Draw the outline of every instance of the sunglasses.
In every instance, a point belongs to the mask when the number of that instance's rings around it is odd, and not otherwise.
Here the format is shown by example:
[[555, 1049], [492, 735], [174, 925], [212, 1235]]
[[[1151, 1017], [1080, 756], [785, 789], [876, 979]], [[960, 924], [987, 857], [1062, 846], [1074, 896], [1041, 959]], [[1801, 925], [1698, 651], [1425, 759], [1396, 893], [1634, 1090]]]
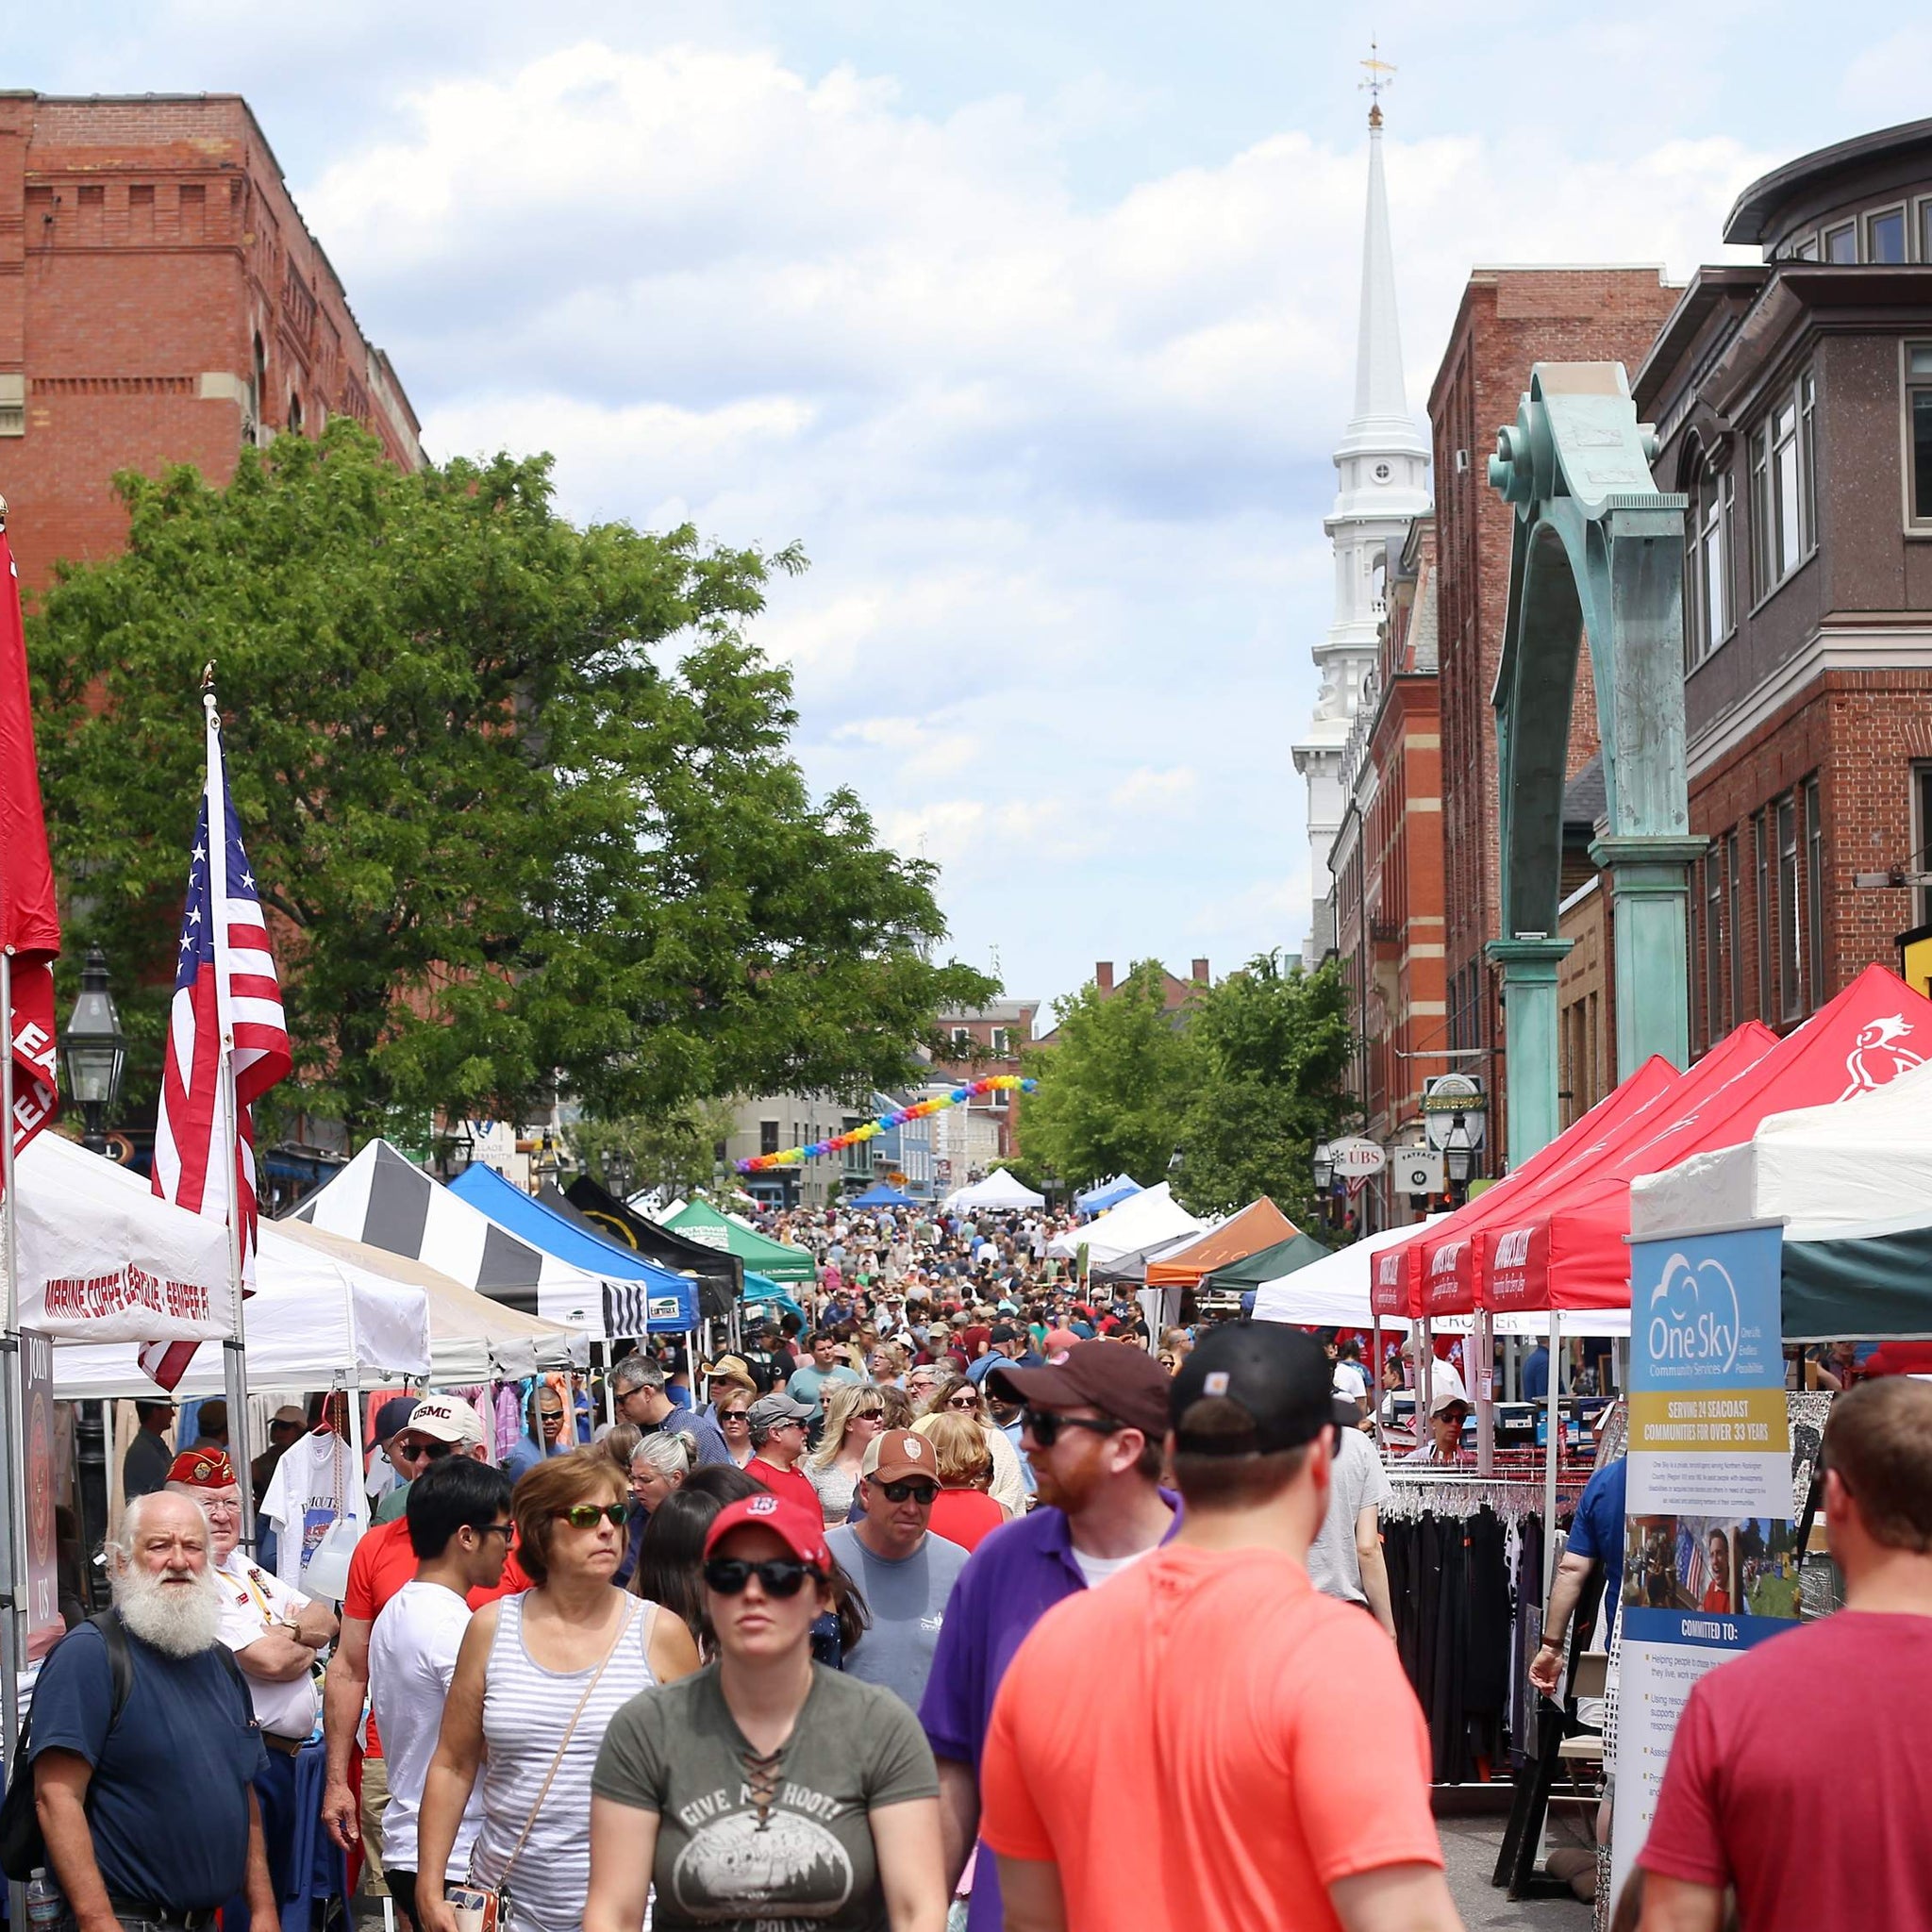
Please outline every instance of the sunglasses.
[[935, 1485], [914, 1479], [880, 1484], [882, 1492], [888, 1501], [896, 1504], [913, 1501], [923, 1505], [930, 1505], [936, 1498], [939, 1491]]
[[979, 1406], [979, 1398], [975, 1395], [969, 1395], [963, 1393], [949, 1399], [946, 1405], [949, 1408], [976, 1411]]
[[539, 1411], [541, 1422], [546, 1424], [561, 1424], [564, 1419], [564, 1412], [560, 1409], [549, 1409], [545, 1408]]
[[622, 1526], [627, 1522], [628, 1506], [623, 1502], [599, 1505], [584, 1503], [555, 1512], [557, 1518], [569, 1523], [574, 1528], [586, 1529], [593, 1527], [601, 1519], [615, 1526]]
[[1079, 1428], [1105, 1436], [1119, 1432], [1125, 1424], [1108, 1419], [1093, 1419], [1065, 1416], [1054, 1411], [1027, 1407], [1023, 1412], [1024, 1426], [1042, 1449], [1052, 1449], [1063, 1428]]
[[719, 1557], [708, 1560], [703, 1568], [708, 1587], [719, 1595], [733, 1596], [742, 1593], [754, 1574], [767, 1597], [789, 1598], [797, 1594], [808, 1577], [823, 1579], [821, 1571], [794, 1557], [773, 1558], [756, 1562], [739, 1558]]
[[401, 1452], [411, 1459], [422, 1460], [439, 1460], [454, 1453], [455, 1444], [432, 1439], [422, 1441], [412, 1448]]

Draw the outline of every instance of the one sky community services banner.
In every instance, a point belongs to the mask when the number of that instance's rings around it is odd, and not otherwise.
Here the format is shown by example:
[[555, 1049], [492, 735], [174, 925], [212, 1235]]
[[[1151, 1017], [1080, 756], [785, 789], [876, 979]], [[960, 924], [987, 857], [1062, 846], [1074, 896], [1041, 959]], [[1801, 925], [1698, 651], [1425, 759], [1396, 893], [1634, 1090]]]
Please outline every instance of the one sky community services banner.
[[1617, 1898], [1650, 1824], [1678, 1715], [1693, 1685], [1707, 1671], [1790, 1624], [1797, 1600], [1789, 1431], [1780, 1330], [1780, 1225], [1761, 1225], [1632, 1242], [1632, 1344], [1622, 1661], [1619, 1690], [1612, 1897]]

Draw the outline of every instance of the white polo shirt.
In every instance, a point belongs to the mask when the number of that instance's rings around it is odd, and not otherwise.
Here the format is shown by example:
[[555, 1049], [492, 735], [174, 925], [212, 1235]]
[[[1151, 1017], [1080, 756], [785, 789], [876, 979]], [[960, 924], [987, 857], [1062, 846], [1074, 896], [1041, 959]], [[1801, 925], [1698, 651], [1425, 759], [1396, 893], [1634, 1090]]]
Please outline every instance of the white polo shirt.
[[[291, 1620], [308, 1607], [308, 1600], [281, 1582], [274, 1574], [250, 1561], [238, 1545], [215, 1571], [222, 1602], [218, 1639], [238, 1655], [266, 1634], [272, 1619]], [[320, 1692], [312, 1671], [289, 1682], [273, 1682], [251, 1675], [243, 1665], [256, 1716], [265, 1732], [281, 1738], [306, 1740], [312, 1733], [320, 1708]]]

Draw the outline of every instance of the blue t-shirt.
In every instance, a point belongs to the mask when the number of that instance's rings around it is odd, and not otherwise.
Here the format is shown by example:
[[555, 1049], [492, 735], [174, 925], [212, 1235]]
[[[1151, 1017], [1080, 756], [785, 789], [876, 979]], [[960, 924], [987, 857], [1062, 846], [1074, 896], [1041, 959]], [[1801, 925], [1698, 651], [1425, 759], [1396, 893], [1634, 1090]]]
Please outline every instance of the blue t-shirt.
[[1523, 1360], [1521, 1374], [1522, 1394], [1525, 1400], [1541, 1401], [1547, 1399], [1550, 1361], [1547, 1344], [1539, 1343]]
[[1607, 1586], [1603, 1602], [1607, 1612], [1612, 1612], [1621, 1593], [1624, 1557], [1624, 1522], [1628, 1458], [1622, 1457], [1593, 1474], [1580, 1498], [1565, 1547], [1566, 1552], [1604, 1563]]
[[172, 1657], [129, 1634], [134, 1678], [126, 1705], [111, 1729], [112, 1678], [105, 1640], [97, 1626], [84, 1623], [58, 1643], [42, 1666], [31, 1703], [31, 1756], [55, 1748], [75, 1753], [93, 1768], [87, 1797], [94, 1857], [109, 1892], [185, 1911], [213, 1909], [242, 1892], [245, 1882], [250, 1785], [267, 1767], [267, 1755], [246, 1693], [212, 1649], [190, 1658]]

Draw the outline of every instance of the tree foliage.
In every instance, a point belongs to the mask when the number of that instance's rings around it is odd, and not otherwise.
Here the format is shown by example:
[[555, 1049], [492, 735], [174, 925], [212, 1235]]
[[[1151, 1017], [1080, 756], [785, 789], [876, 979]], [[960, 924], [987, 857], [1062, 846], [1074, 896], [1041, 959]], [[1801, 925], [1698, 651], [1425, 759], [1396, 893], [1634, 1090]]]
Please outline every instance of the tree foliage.
[[91, 941], [107, 946], [139, 1058], [127, 1115], [152, 1106], [160, 1024], [202, 771], [201, 667], [216, 663], [232, 790], [276, 937], [298, 1070], [282, 1102], [344, 1122], [356, 1141], [425, 1108], [519, 1119], [560, 1086], [595, 1116], [622, 1119], [737, 1091], [868, 1087], [898, 1081], [942, 1004], [978, 1004], [997, 991], [979, 973], [927, 958], [943, 933], [931, 867], [881, 849], [854, 793], [813, 800], [787, 745], [795, 720], [789, 676], [745, 637], [772, 571], [803, 568], [798, 556], [705, 546], [689, 527], [651, 536], [619, 524], [575, 527], [554, 510], [548, 458], [395, 471], [353, 423], [338, 418], [317, 442], [284, 436], [217, 491], [190, 470], [117, 479], [132, 523], [123, 557], [62, 573], [32, 625], [40, 750], [71, 959]]
[[735, 1108], [728, 1100], [693, 1100], [647, 1115], [632, 1115], [606, 1121], [581, 1120], [569, 1130], [569, 1141], [579, 1162], [608, 1190], [621, 1198], [630, 1192], [656, 1187], [675, 1194], [686, 1194], [713, 1184], [716, 1146], [729, 1137], [735, 1124]]
[[1163, 1177], [1179, 1140], [1181, 1122], [1200, 1077], [1199, 1054], [1192, 1034], [1164, 1008], [1163, 970], [1158, 960], [1138, 961], [1107, 995], [1092, 982], [1056, 1003], [1057, 1038], [1026, 1054], [1024, 1066], [1041, 1084], [1025, 1101], [1019, 1130], [1028, 1162], [1076, 1187], [1124, 1172], [1147, 1184]]
[[1176, 1196], [1194, 1213], [1226, 1212], [1266, 1193], [1300, 1224], [1315, 1218], [1311, 1160], [1314, 1143], [1339, 1131], [1352, 1106], [1342, 1087], [1352, 1043], [1345, 985], [1333, 963], [1311, 974], [1270, 953], [1194, 996], [1174, 1014], [1165, 1010], [1159, 962], [1139, 962], [1107, 997], [1092, 983], [1057, 1004], [1058, 1038], [1031, 1054], [1027, 1067], [1041, 1082], [1022, 1115], [1022, 1137], [1030, 1172], [1053, 1171], [1074, 1187], [1124, 1172], [1147, 1186], [1169, 1176], [1173, 1155], [1182, 1155], [1172, 1174]]

